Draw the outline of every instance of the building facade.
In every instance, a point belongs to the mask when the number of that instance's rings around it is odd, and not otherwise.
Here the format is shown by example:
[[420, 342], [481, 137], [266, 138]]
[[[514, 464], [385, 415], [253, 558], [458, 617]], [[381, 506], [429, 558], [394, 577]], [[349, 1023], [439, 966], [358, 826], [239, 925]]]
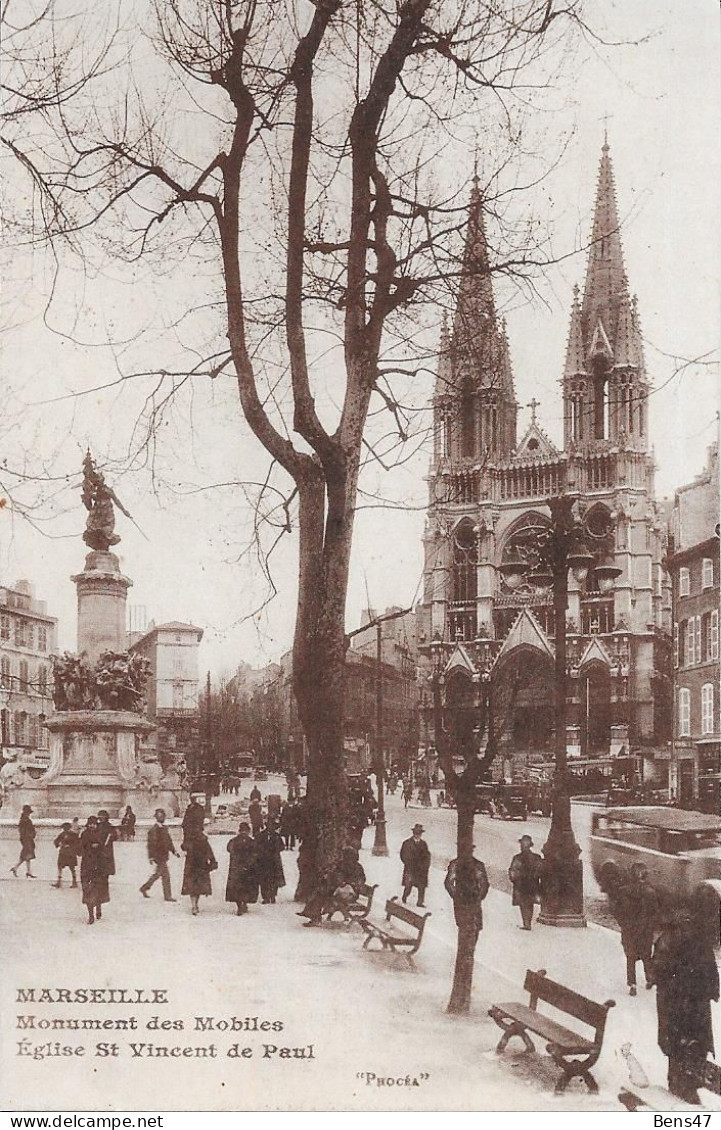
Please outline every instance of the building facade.
[[14, 760], [31, 771], [46, 769], [49, 763], [49, 742], [44, 720], [52, 711], [52, 680], [51, 657], [56, 651], [57, 619], [48, 614], [45, 602], [36, 600], [29, 582], [21, 579], [12, 587], [0, 585], [0, 693], [1, 751], [3, 760]]
[[173, 621], [152, 627], [142, 635], [130, 637], [130, 650], [147, 658], [150, 664], [150, 675], [147, 686], [147, 718], [158, 727], [147, 744], [155, 750], [163, 767], [184, 756], [192, 762], [199, 742], [198, 725], [199, 674], [198, 669], [198, 649], [204, 631], [194, 625]]
[[671, 785], [681, 805], [715, 813], [719, 811], [719, 783], [721, 775], [721, 721], [719, 643], [719, 486], [718, 449], [716, 445], [709, 450], [706, 469], [697, 479], [676, 491], [670, 527], [668, 567], [672, 578], [674, 659], [674, 731]]
[[[529, 555], [550, 527], [549, 497], [568, 492], [578, 497], [594, 562], [583, 585], [571, 580], [567, 621], [567, 745], [571, 756], [594, 758], [636, 752], [643, 760], [646, 779], [662, 787], [667, 782], [671, 715], [670, 590], [664, 566], [666, 527], [654, 494], [654, 464], [648, 433], [647, 399], [650, 383], [645, 364], [638, 308], [625, 272], [611, 157], [607, 141], [602, 150], [584, 289], [573, 291], [566, 355], [560, 378], [564, 445], [560, 451], [540, 427], [533, 397], [530, 424], [517, 441], [517, 405], [506, 328], [496, 311], [480, 193], [476, 182], [471, 198], [463, 269], [454, 319], [442, 331], [433, 403], [434, 445], [429, 477], [429, 504], [424, 540], [424, 597], [418, 612], [418, 638], [426, 679], [431, 665], [430, 650], [440, 653], [446, 700], [478, 709], [491, 701], [495, 732], [513, 769], [551, 757], [554, 730], [553, 691], [554, 625], [552, 594], [525, 584], [511, 588], [500, 566]], [[612, 591], [604, 592], [594, 569], [601, 564], [613, 564], [622, 571]]]

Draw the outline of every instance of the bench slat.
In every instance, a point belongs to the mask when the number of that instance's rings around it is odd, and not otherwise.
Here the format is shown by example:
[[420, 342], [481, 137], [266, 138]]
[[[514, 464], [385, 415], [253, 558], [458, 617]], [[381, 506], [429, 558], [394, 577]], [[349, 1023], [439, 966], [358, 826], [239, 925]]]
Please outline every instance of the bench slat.
[[386, 906], [386, 915], [389, 920], [392, 917], [399, 919], [418, 929], [423, 923], [428, 914], [420, 914], [392, 899], [387, 901]]
[[597, 1028], [605, 1023], [608, 1011], [605, 1007], [558, 983], [537, 972], [528, 970], [523, 988], [532, 995], [593, 1028]]
[[591, 1041], [532, 1009], [518, 1002], [507, 1002], [494, 1004], [493, 1008], [511, 1019], [519, 1021], [525, 1027], [563, 1048], [565, 1052], [575, 1051], [581, 1053], [592, 1050], [595, 1045]]

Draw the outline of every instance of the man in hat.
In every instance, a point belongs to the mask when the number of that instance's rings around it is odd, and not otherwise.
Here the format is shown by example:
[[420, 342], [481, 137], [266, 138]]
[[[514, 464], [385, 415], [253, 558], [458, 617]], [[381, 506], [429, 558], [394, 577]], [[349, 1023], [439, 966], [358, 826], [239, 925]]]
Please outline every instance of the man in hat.
[[513, 905], [520, 907], [523, 930], [530, 931], [532, 927], [533, 909], [540, 890], [540, 873], [542, 860], [540, 855], [532, 851], [533, 839], [527, 834], [521, 837], [519, 841], [521, 849], [513, 858], [510, 865], [508, 875], [513, 887]]
[[431, 860], [431, 854], [427, 844], [423, 838], [424, 828], [421, 824], [415, 824], [412, 830], [412, 836], [406, 839], [401, 846], [400, 857], [404, 867], [402, 879], [403, 888], [402, 901], [406, 903], [413, 887], [417, 888], [418, 894], [417, 905], [421, 907], [425, 906], [424, 897], [428, 882], [428, 876]]
[[145, 898], [149, 897], [149, 890], [157, 880], [161, 878], [164, 900], [168, 902], [173, 902], [177, 901], [172, 895], [170, 876], [168, 866], [169, 854], [178, 855], [169, 832], [165, 824], [166, 814], [164, 809], [158, 807], [155, 811], [155, 823], [149, 830], [147, 840], [147, 848], [149, 860], [155, 866], [155, 870], [148, 879], [140, 888], [140, 892]]

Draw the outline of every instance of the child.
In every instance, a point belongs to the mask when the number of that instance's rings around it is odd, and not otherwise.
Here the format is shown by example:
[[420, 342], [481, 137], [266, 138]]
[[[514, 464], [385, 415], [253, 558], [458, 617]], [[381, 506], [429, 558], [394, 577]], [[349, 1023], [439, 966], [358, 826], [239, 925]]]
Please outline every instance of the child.
[[66, 867], [70, 870], [72, 878], [71, 887], [77, 887], [76, 868], [80, 845], [79, 835], [73, 831], [69, 822], [63, 822], [61, 831], [54, 841], [54, 845], [59, 849], [57, 864], [58, 872], [57, 881], [51, 885], [56, 888], [61, 888], [62, 872]]

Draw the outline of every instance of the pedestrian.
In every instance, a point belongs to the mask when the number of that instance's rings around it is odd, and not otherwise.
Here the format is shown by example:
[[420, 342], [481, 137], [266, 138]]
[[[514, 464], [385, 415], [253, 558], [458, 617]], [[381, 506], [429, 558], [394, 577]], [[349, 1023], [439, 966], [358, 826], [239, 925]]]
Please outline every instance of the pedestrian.
[[155, 810], [155, 824], [148, 830], [147, 845], [148, 858], [155, 868], [152, 874], [140, 888], [140, 892], [145, 898], [149, 898], [149, 890], [160, 877], [162, 883], [163, 897], [166, 902], [177, 902], [172, 896], [171, 880], [168, 865], [168, 860], [170, 855], [178, 856], [169, 831], [165, 825], [166, 813], [164, 809], [160, 808]]
[[217, 869], [218, 865], [210, 844], [202, 829], [189, 839], [185, 838], [181, 846], [186, 855], [184, 869], [181, 894], [190, 896], [191, 908], [191, 913], [196, 916], [199, 912], [199, 896], [210, 896], [212, 892], [210, 873]]
[[82, 892], [82, 901], [88, 911], [88, 925], [102, 918], [102, 904], [109, 902], [109, 886], [106, 871], [106, 864], [104, 856], [103, 838], [98, 829], [97, 817], [89, 816], [80, 838], [81, 863], [80, 870], [80, 877]]
[[403, 783], [402, 797], [404, 804], [404, 808], [407, 808], [413, 797], [413, 787], [409, 779]]
[[532, 851], [533, 841], [530, 835], [522, 835], [519, 841], [521, 849], [512, 859], [508, 873], [513, 889], [512, 905], [520, 907], [522, 922], [521, 930], [531, 931], [532, 926], [534, 906], [539, 896], [542, 859], [540, 855]]
[[71, 822], [63, 822], [61, 831], [54, 841], [54, 846], [59, 849], [57, 861], [57, 881], [51, 885], [55, 888], [60, 888], [62, 884], [62, 873], [65, 868], [70, 870], [72, 880], [71, 885], [74, 889], [78, 886], [76, 872], [78, 855], [80, 854], [80, 836], [72, 830]]
[[427, 844], [423, 838], [424, 828], [420, 823], [413, 825], [412, 835], [403, 842], [400, 852], [400, 858], [404, 865], [402, 880], [403, 888], [402, 901], [406, 903], [413, 887], [417, 889], [418, 894], [417, 905], [421, 907], [425, 906], [424, 899], [428, 881], [428, 876], [431, 859], [431, 854]]
[[136, 817], [130, 805], [128, 805], [121, 820], [120, 827], [120, 837], [122, 841], [129, 842], [134, 841], [135, 837]]
[[35, 827], [31, 819], [32, 807], [26, 804], [22, 808], [18, 824], [18, 833], [21, 849], [17, 864], [9, 869], [17, 878], [17, 870], [23, 862], [26, 867], [26, 878], [36, 878], [31, 869], [31, 862], [35, 857], [35, 844], [36, 834]]
[[282, 804], [280, 820], [280, 833], [283, 840], [284, 850], [291, 850], [295, 848], [296, 837], [295, 832], [295, 818], [294, 805], [286, 801]]
[[275, 904], [277, 896], [278, 889], [285, 886], [285, 879], [281, 854], [283, 846], [282, 836], [279, 834], [277, 822], [267, 824], [266, 828], [261, 830], [255, 840], [257, 851], [257, 866], [261, 897], [264, 904]]
[[654, 982], [652, 959], [652, 950], [655, 933], [659, 924], [659, 899], [655, 890], [648, 881], [648, 871], [643, 863], [633, 863], [629, 880], [618, 884], [609, 893], [609, 905], [621, 928], [621, 941], [626, 959], [627, 983], [630, 996], [637, 996], [636, 966], [638, 961], [642, 962], [646, 980], [646, 988], [650, 990]]
[[249, 799], [251, 801], [257, 800], [259, 803], [261, 800], [261, 793], [256, 784], [251, 791]]
[[250, 822], [253, 837], [257, 836], [263, 825], [263, 816], [261, 803], [257, 798], [250, 801], [248, 811], [248, 815]]
[[115, 875], [116, 871], [114, 852], [114, 844], [119, 838], [118, 828], [111, 824], [108, 811], [103, 809], [98, 811], [97, 830], [102, 842], [106, 880]]
[[190, 796], [190, 802], [185, 812], [182, 823], [183, 841], [188, 842], [194, 838], [198, 834], [202, 834], [205, 821], [205, 798], [204, 794], [195, 793]]
[[236, 904], [238, 916], [247, 913], [249, 903], [256, 904], [258, 897], [258, 853], [257, 846], [250, 834], [250, 826], [242, 821], [238, 828], [238, 834], [229, 840], [227, 847], [230, 857], [225, 899]]
[[698, 913], [694, 914], [687, 908], [677, 908], [672, 913], [671, 919], [656, 941], [653, 954], [653, 977], [657, 990], [658, 1043], [661, 1050], [668, 1058], [668, 1088], [671, 1093], [692, 1104], [699, 1104], [698, 1087], [702, 1084], [704, 1064], [709, 1053], [713, 1054], [714, 1048], [710, 1000], [719, 1000], [719, 975], [713, 947], [713, 937]]
[[489, 890], [489, 883], [484, 863], [473, 856], [470, 861], [460, 861], [456, 858], [449, 863], [444, 882], [444, 887], [453, 901], [455, 923], [461, 929], [467, 925], [473, 932], [473, 942], [474, 948], [483, 925], [482, 904]]

